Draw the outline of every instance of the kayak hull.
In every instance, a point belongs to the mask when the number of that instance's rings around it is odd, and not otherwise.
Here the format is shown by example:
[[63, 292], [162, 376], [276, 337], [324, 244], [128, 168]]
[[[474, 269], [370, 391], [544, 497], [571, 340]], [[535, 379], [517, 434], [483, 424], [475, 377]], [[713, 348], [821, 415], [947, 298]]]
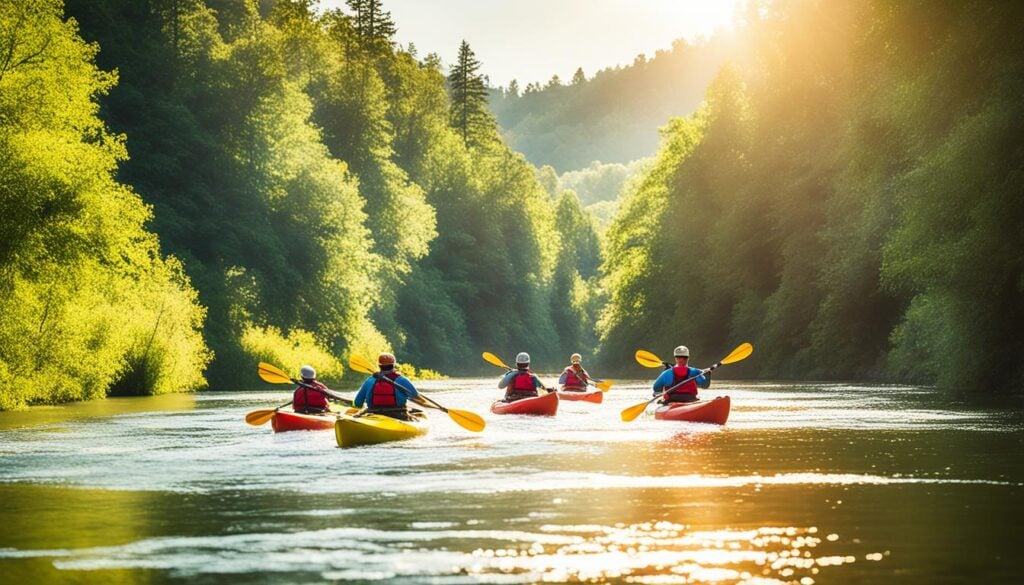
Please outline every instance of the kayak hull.
[[491, 412], [495, 414], [515, 414], [545, 416], [554, 416], [557, 411], [559, 400], [559, 392], [551, 392], [534, 397], [526, 398], [511, 402], [497, 401], [492, 404], [491, 408]]
[[385, 415], [368, 413], [362, 415], [348, 414], [339, 415], [334, 425], [336, 439], [339, 447], [344, 448], [412, 439], [426, 434], [429, 430], [429, 422], [425, 416], [409, 421], [396, 419]]
[[589, 391], [560, 390], [557, 394], [560, 400], [577, 401], [582, 401], [600, 404], [603, 400], [604, 392], [599, 390]]
[[291, 411], [282, 411], [274, 412], [274, 414], [271, 419], [271, 424], [274, 432], [281, 432], [307, 430], [328, 430], [333, 428], [338, 413], [332, 412], [321, 414], [302, 414]]
[[731, 402], [728, 396], [707, 400], [703, 400], [687, 403], [672, 403], [660, 406], [655, 411], [655, 419], [662, 420], [708, 423], [722, 425], [726, 423], [731, 409]]

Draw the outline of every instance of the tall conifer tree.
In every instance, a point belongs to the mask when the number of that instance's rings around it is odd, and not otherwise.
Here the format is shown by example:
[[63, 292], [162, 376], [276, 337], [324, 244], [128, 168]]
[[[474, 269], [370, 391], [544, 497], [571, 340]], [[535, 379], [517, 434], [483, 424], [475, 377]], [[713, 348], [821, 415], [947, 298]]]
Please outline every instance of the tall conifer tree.
[[346, 0], [347, 5], [355, 13], [352, 22], [361, 48], [369, 53], [378, 54], [384, 54], [389, 52], [393, 45], [392, 38], [397, 30], [389, 11], [384, 10], [381, 0]]
[[463, 41], [460, 46], [457, 63], [452, 69], [448, 79], [451, 96], [450, 122], [468, 146], [480, 142], [481, 130], [487, 126], [491, 118], [487, 110], [487, 89], [482, 76], [479, 72], [480, 64], [467, 42]]

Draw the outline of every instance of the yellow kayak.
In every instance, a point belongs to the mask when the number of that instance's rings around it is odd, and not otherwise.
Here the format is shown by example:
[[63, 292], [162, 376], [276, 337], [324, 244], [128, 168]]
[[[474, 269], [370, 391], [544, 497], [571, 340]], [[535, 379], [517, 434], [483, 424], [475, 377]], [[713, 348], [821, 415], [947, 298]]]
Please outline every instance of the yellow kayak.
[[401, 420], [384, 415], [369, 413], [361, 414], [339, 414], [335, 425], [335, 433], [338, 446], [343, 448], [410, 439], [426, 434], [429, 430], [429, 422], [423, 413], [417, 413], [414, 420]]

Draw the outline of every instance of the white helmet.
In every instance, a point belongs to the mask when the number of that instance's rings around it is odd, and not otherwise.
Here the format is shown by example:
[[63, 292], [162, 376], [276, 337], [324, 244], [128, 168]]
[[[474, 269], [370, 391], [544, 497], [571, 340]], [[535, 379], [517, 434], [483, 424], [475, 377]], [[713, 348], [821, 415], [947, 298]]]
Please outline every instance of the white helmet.
[[313, 367], [308, 365], [305, 365], [300, 368], [300, 373], [303, 379], [312, 380], [316, 378], [316, 373]]
[[524, 352], [520, 352], [516, 357], [517, 364], [530, 364], [530, 357], [528, 353]]
[[674, 349], [673, 354], [676, 357], [689, 357], [690, 353], [688, 347], [680, 345]]
[[573, 353], [570, 358], [570, 362], [574, 364], [576, 364], [581, 363], [582, 359], [581, 355], [577, 353]]

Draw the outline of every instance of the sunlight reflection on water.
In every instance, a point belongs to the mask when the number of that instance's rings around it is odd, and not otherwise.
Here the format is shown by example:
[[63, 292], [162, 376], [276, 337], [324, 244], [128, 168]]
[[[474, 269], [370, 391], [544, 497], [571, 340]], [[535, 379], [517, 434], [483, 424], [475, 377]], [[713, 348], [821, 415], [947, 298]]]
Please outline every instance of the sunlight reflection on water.
[[[296, 550], [305, 550], [304, 572], [317, 572], [326, 580], [379, 580], [397, 577], [450, 575], [444, 582], [498, 582], [551, 582], [623, 579], [635, 583], [712, 583], [724, 581], [744, 583], [789, 582], [814, 583], [822, 569], [862, 561], [879, 561], [889, 555], [889, 550], [858, 555], [836, 553], [838, 534], [825, 543], [816, 527], [765, 527], [741, 530], [694, 530], [668, 521], [609, 525], [541, 525], [536, 532], [457, 529], [430, 530], [437, 527], [416, 526], [417, 530], [401, 531], [333, 529], [285, 534], [253, 534], [210, 537], [148, 539], [121, 546], [71, 550], [0, 551], [0, 558], [54, 557], [56, 567], [71, 570], [132, 569], [169, 569], [175, 576], [246, 573], [257, 563], [264, 572], [294, 572], [295, 566], [288, 558]], [[471, 550], [446, 550], [445, 542], [471, 542], [481, 544]], [[826, 543], [831, 550], [818, 552]]]
[[[52, 414], [36, 425], [0, 423], [0, 489], [9, 503], [0, 520], [21, 529], [0, 537], [0, 559], [7, 564], [42, 560], [82, 582], [104, 583], [109, 571], [155, 571], [174, 579], [235, 582], [399, 581], [417, 583], [519, 583], [584, 581], [646, 583], [859, 583], [891, 577], [896, 569], [934, 576], [934, 558], [991, 564], [1007, 556], [1008, 535], [1024, 482], [1020, 417], [992, 410], [944, 408], [922, 389], [895, 386], [801, 385], [717, 382], [707, 395], [730, 394], [734, 409], [726, 426], [658, 421], [647, 415], [623, 424], [618, 413], [650, 396], [648, 382], [619, 382], [600, 405], [563, 401], [556, 417], [494, 416], [487, 409], [498, 393], [491, 379], [424, 382], [420, 385], [442, 404], [484, 414], [488, 428], [474, 435], [435, 410], [430, 435], [413, 441], [347, 450], [337, 449], [332, 432], [275, 433], [243, 423], [245, 412], [287, 402], [288, 392], [207, 393], [154, 412], [136, 402], [116, 415], [117, 402], [63, 419]], [[36, 506], [42, 491], [63, 502], [83, 501], [49, 512]], [[62, 527], [76, 522], [91, 528], [70, 538]], [[114, 529], [92, 530], [98, 518]], [[952, 536], [942, 526], [962, 527]]]

